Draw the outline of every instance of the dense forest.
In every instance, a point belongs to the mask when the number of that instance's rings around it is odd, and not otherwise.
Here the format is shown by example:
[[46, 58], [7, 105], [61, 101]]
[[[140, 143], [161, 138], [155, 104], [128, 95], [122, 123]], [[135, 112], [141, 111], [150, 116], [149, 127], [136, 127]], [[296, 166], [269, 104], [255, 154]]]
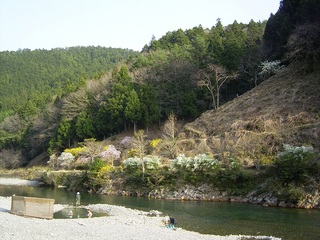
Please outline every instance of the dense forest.
[[0, 122], [6, 117], [17, 113], [20, 117], [25, 118], [35, 115], [49, 103], [54, 97], [59, 98], [67, 94], [75, 91], [80, 87], [84, 85], [86, 80], [91, 79], [98, 79], [104, 74], [115, 66], [116, 63], [125, 59], [134, 54], [133, 51], [122, 49], [116, 49], [100, 47], [72, 47], [64, 49], [40, 50], [40, 49], [32, 51], [28, 49], [23, 49], [15, 52], [11, 51], [1, 52], [0, 57], [0, 85], [1, 89], [0, 98]]

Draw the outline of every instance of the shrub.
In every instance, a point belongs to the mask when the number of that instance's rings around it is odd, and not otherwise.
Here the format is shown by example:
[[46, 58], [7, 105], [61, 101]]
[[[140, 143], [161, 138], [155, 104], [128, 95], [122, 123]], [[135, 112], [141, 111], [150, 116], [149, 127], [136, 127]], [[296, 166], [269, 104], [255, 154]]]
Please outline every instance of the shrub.
[[266, 78], [270, 77], [272, 76], [278, 72], [279, 70], [283, 68], [283, 66], [281, 66], [281, 62], [280, 60], [270, 61], [270, 62], [267, 60], [263, 62], [261, 62], [261, 67], [262, 69], [260, 73], [258, 74]]
[[125, 148], [127, 148], [131, 143], [131, 137], [127, 136], [125, 137], [124, 137], [122, 141], [119, 143]]
[[240, 162], [235, 159], [231, 158], [229, 160], [229, 164], [228, 168], [232, 170], [236, 170], [234, 171], [240, 170], [241, 166]]
[[97, 175], [99, 177], [103, 177], [104, 175], [109, 173], [112, 172], [113, 168], [113, 166], [111, 164], [107, 164], [102, 167], [100, 169]]
[[76, 148], [65, 149], [64, 152], [66, 153], [70, 153], [74, 156], [76, 157], [77, 156], [86, 149], [84, 148], [86, 147], [78, 147]]
[[156, 139], [152, 139], [154, 140], [150, 141], [150, 146], [153, 148], [155, 148], [161, 143], [162, 139], [158, 138]]
[[146, 169], [150, 170], [154, 170], [158, 168], [161, 165], [160, 160], [158, 157], [152, 156], [146, 156], [148, 157], [144, 157], [143, 160], [145, 164]]
[[105, 178], [103, 178], [105, 172], [104, 170], [107, 165], [101, 158], [95, 158], [91, 165], [90, 166], [90, 171], [88, 172], [87, 179], [87, 185], [90, 189], [90, 190], [95, 192], [105, 184]]
[[65, 167], [69, 168], [70, 164], [74, 161], [75, 157], [74, 155], [70, 153], [62, 152], [60, 156], [57, 159], [57, 163], [58, 167]]
[[221, 166], [219, 162], [211, 156], [206, 154], [200, 154], [194, 157], [195, 158], [187, 157], [183, 154], [181, 154], [175, 159], [174, 159], [172, 163], [174, 168], [178, 170], [197, 171], [209, 171], [217, 169], [219, 169]]
[[102, 152], [100, 156], [103, 158], [111, 160], [111, 164], [113, 165], [113, 161], [116, 160], [120, 159], [121, 152], [119, 150], [118, 151], [114, 145], [109, 145], [106, 150]]
[[2, 149], [0, 152], [0, 168], [14, 169], [19, 167], [22, 166], [25, 161], [24, 160], [23, 155], [21, 151], [17, 151], [13, 149]]
[[127, 154], [129, 157], [133, 157], [138, 156], [138, 149], [134, 148], [130, 148], [132, 149], [128, 150]]
[[274, 163], [272, 169], [278, 179], [285, 185], [293, 182], [296, 183], [303, 183], [307, 178], [308, 173], [312, 166], [312, 160], [316, 159], [312, 147], [307, 147], [303, 146], [299, 147], [295, 147], [284, 143], [284, 150], [277, 155]]
[[139, 168], [141, 164], [140, 161], [140, 159], [136, 157], [131, 157], [127, 159], [123, 162], [125, 170], [131, 172], [137, 171]]
[[[141, 169], [141, 159], [137, 157], [133, 157], [126, 159], [123, 163], [126, 170], [130, 172], [134, 172], [140, 169]], [[157, 169], [160, 165], [161, 164], [159, 158], [154, 156], [149, 156], [143, 158], [144, 163], [147, 170], [152, 170]]]
[[88, 170], [90, 169], [91, 157], [80, 157], [75, 161], [74, 165], [75, 169], [82, 170], [80, 169], [84, 170]]

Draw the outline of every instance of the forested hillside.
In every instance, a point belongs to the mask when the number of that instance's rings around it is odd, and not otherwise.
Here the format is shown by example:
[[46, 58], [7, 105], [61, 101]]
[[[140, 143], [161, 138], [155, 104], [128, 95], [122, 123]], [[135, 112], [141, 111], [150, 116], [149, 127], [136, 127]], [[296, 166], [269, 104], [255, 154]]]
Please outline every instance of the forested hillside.
[[23, 118], [35, 115], [38, 112], [48, 103], [53, 100], [53, 96], [60, 98], [64, 95], [75, 91], [81, 86], [85, 85], [85, 81], [93, 78], [98, 79], [108, 71], [113, 68], [115, 64], [126, 59], [135, 52], [133, 51], [100, 47], [71, 47], [66, 49], [38, 50], [33, 50], [25, 49], [14, 52], [12, 51], [0, 52], [0, 86], [1, 90], [0, 95], [0, 122], [7, 116], [18, 114]]
[[[11, 149], [3, 155], [11, 161], [15, 163], [15, 159], [26, 159], [22, 156], [21, 149], [35, 143], [33, 142], [28, 143], [27, 136], [32, 135], [32, 130], [38, 118], [39, 114], [45, 115], [44, 119], [45, 125], [40, 128], [42, 132], [54, 129], [56, 122], [60, 120], [58, 114], [49, 117], [53, 102], [56, 107], [63, 97], [85, 86], [87, 81], [91, 79], [99, 79], [120, 62], [127, 60], [131, 56], [138, 54], [128, 49], [117, 49], [101, 47], [71, 47], [66, 49], [38, 50], [33, 51], [25, 49], [14, 52], [12, 51], [0, 52], [0, 149]], [[42, 133], [46, 140], [42, 137], [40, 141], [45, 143], [46, 148], [52, 134], [47, 135]], [[45, 150], [41, 144], [42, 150], [38, 150], [30, 156], [32, 157]], [[16, 155], [17, 153], [19, 157], [12, 157]]]
[[[10, 155], [20, 152], [18, 159], [26, 163], [42, 152], [58, 152], [88, 138], [100, 140], [129, 128], [146, 128], [151, 124], [162, 122], [173, 112], [180, 120], [191, 121], [208, 109], [216, 109], [222, 104], [256, 86], [268, 76], [258, 74], [262, 69], [261, 63], [263, 59], [262, 48], [262, 39], [266, 22], [252, 22], [245, 24], [236, 22], [224, 27], [219, 19], [211, 29], [205, 29], [200, 26], [191, 29], [169, 32], [158, 40], [152, 39], [136, 57], [129, 58], [133, 53], [127, 50], [119, 50], [89, 47], [85, 48], [79, 47], [64, 49], [6, 52], [1, 52], [1, 82], [3, 91], [1, 97], [1, 148], [10, 150]], [[115, 67], [111, 72], [113, 64], [127, 58], [126, 65]], [[218, 87], [211, 84], [215, 74], [219, 74]], [[85, 81], [88, 79], [97, 79], [94, 81]], [[109, 74], [105, 74], [109, 69]]]

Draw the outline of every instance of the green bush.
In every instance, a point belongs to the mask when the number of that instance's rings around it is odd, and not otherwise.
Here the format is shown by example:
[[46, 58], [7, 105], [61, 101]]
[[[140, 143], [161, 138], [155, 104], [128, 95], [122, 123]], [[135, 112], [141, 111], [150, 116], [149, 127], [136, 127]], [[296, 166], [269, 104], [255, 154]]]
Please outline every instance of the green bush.
[[299, 184], [303, 184], [308, 180], [308, 175], [314, 171], [315, 163], [315, 155], [312, 147], [304, 147], [306, 146], [296, 147], [285, 144], [284, 146], [284, 150], [277, 155], [274, 163], [271, 168], [271, 172], [283, 185], [287, 185], [291, 183]]
[[91, 163], [89, 172], [87, 173], [87, 177], [85, 180], [86, 182], [84, 183], [85, 187], [89, 189], [91, 191], [95, 192], [101, 188], [104, 184], [105, 182], [105, 178], [101, 177], [101, 172], [107, 164], [101, 159], [99, 158], [97, 158]]
[[278, 197], [279, 201], [283, 201], [288, 202], [295, 204], [303, 200], [307, 193], [306, 193], [304, 189], [300, 187], [296, 187], [295, 185], [291, 185], [278, 189], [275, 195]]
[[93, 174], [98, 174], [101, 169], [105, 166], [106, 166], [106, 164], [101, 158], [98, 158], [94, 159], [94, 160], [90, 166], [90, 173]]
[[253, 188], [257, 183], [259, 179], [257, 177], [259, 176], [255, 174], [255, 171], [251, 171], [245, 170], [238, 168], [221, 168], [214, 176], [213, 181], [212, 183], [217, 187], [218, 187], [220, 191], [226, 191], [233, 194], [245, 194], [252, 190]]

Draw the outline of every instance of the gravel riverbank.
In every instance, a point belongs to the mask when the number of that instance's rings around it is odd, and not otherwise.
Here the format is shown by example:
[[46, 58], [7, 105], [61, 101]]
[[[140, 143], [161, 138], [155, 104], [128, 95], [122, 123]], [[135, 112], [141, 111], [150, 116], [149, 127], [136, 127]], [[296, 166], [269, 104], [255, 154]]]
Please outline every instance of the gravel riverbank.
[[[148, 212], [144, 212], [124, 207], [105, 204], [88, 205], [86, 207], [96, 212], [109, 212], [109, 216], [105, 217], [62, 219], [55, 219], [49, 220], [34, 218], [28, 218], [11, 214], [10, 212], [11, 206], [11, 196], [7, 197], [0, 197], [0, 239], [7, 240], [27, 240], [31, 239], [36, 240], [58, 239], [97, 240], [105, 239], [126, 240], [163, 240], [167, 239], [174, 240], [234, 240], [247, 239], [243, 236], [236, 236], [234, 235], [226, 236], [206, 235], [184, 230], [179, 228], [175, 230], [165, 227], [162, 223], [163, 217], [152, 217], [148, 216]], [[277, 238], [260, 236], [255, 239], [276, 240], [280, 240]], [[65, 207], [58, 204], [54, 204], [54, 211], [58, 211]], [[18, 184], [19, 180], [15, 179], [10, 181]], [[0, 180], [0, 185], [4, 182]]]

